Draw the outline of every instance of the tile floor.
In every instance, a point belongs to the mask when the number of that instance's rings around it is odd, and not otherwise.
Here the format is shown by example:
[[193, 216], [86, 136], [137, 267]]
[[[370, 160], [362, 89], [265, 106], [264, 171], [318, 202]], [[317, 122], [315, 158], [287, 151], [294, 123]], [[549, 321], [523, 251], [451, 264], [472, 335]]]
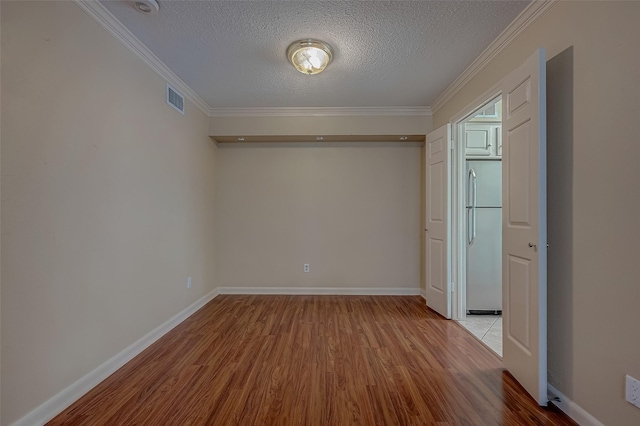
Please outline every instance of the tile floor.
[[500, 356], [502, 356], [502, 315], [467, 315], [465, 321], [459, 321], [459, 323], [477, 337], [491, 349]]

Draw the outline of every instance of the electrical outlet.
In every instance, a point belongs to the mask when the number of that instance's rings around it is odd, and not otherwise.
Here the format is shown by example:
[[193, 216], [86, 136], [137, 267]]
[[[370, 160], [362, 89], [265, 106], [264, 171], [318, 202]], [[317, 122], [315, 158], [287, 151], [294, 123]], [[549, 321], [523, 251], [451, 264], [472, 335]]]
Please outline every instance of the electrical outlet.
[[625, 395], [626, 401], [636, 406], [636, 407], [640, 408], [640, 381], [626, 374], [626, 390]]
[[189, 277], [187, 279], [187, 289], [191, 289], [192, 285], [192, 279], [193, 278]]
[[309, 273], [310, 271], [310, 265], [308, 264], [304, 264], [304, 271], [305, 273]]

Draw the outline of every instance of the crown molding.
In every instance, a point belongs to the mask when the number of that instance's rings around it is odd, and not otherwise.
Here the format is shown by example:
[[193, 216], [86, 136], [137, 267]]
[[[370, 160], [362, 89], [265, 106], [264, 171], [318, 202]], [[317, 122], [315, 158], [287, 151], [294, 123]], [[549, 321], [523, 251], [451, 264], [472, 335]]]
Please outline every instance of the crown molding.
[[430, 107], [322, 107], [318, 108], [310, 107], [223, 108], [212, 108], [153, 53], [110, 12], [98, 0], [73, 0], [80, 8], [142, 60], [203, 112], [210, 117], [240, 117], [311, 116], [317, 117], [328, 116], [431, 116], [432, 112]]
[[209, 105], [199, 96], [167, 66], [155, 55], [136, 37], [112, 14], [101, 4], [96, 0], [74, 0], [75, 4], [77, 5], [86, 13], [141, 59], [195, 105], [203, 112], [208, 115], [211, 109]]
[[454, 81], [435, 101], [430, 109], [435, 113], [454, 96], [495, 57], [511, 44], [515, 38], [536, 21], [553, 6], [557, 3], [557, 0], [533, 0], [509, 25]]
[[201, 110], [210, 117], [262, 117], [293, 116], [297, 117], [362, 116], [430, 116], [437, 111], [457, 93], [496, 56], [512, 43], [515, 38], [538, 19], [559, 0], [533, 0], [511, 23], [469, 66], [436, 100], [431, 107], [292, 107], [236, 108], [212, 108], [194, 91], [154, 54], [97, 0], [73, 0], [79, 7], [128, 48]]
[[210, 117], [256, 117], [265, 116], [269, 117], [282, 116], [387, 116], [428, 116], [432, 115], [430, 107], [322, 107], [318, 108], [308, 107], [223, 108], [212, 108], [153, 53], [110, 12], [98, 0], [73, 0], [80, 8], [142, 60], [203, 112]]
[[431, 107], [264, 107], [262, 108], [210, 108], [209, 115], [213, 117], [257, 117], [266, 116], [270, 117], [279, 116], [312, 116], [317, 117], [330, 116], [432, 116]]

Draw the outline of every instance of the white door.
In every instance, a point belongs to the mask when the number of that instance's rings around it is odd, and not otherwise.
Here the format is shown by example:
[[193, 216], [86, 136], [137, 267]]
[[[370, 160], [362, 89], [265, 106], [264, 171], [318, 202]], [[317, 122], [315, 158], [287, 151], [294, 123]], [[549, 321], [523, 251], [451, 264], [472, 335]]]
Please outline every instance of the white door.
[[426, 135], [425, 152], [426, 180], [425, 184], [426, 192], [426, 222], [425, 236], [426, 258], [426, 298], [428, 306], [446, 318], [451, 318], [449, 279], [449, 239], [448, 234], [449, 196], [448, 175], [450, 157], [449, 153], [450, 125], [446, 125]]
[[503, 118], [503, 272], [503, 365], [541, 405], [547, 405], [546, 281], [547, 277], [546, 200], [546, 70], [545, 51], [541, 48], [521, 66], [502, 80]]

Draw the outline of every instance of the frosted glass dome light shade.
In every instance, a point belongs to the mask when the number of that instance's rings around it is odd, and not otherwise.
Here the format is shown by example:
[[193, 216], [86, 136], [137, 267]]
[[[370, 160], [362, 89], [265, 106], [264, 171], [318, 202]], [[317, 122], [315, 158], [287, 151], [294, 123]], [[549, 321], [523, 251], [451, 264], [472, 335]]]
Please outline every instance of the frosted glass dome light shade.
[[287, 48], [287, 56], [292, 65], [300, 72], [304, 74], [311, 75], [316, 74], [324, 70], [332, 60], [332, 49], [328, 44], [317, 40], [308, 39], [296, 41]]

